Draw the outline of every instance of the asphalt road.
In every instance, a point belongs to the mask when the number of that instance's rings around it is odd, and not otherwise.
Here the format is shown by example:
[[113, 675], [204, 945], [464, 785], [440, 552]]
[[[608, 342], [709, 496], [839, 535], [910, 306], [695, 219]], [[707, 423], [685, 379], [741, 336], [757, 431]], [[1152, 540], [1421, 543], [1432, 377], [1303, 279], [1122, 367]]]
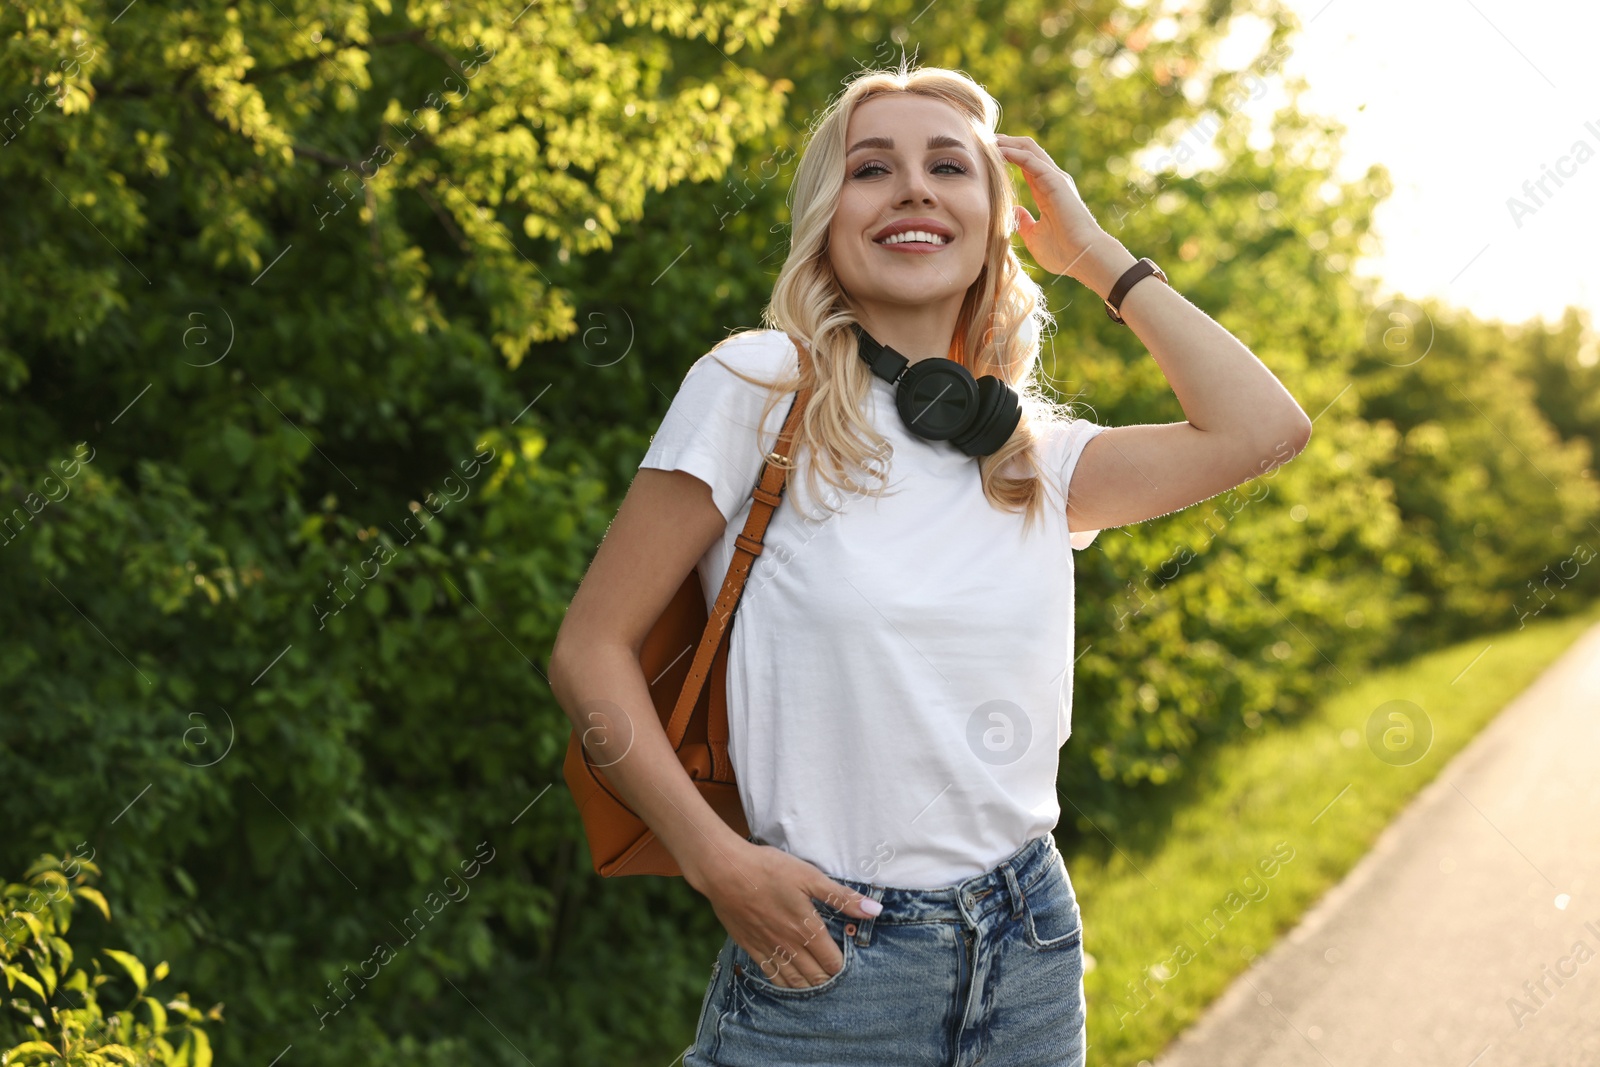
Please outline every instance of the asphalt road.
[[1257, 958], [1200, 1020], [1153, 1061], [1162, 1067], [1600, 1067], [1600, 626], [1596, 625], [1474, 739], [1378, 838], [1373, 849], [1270, 951]]

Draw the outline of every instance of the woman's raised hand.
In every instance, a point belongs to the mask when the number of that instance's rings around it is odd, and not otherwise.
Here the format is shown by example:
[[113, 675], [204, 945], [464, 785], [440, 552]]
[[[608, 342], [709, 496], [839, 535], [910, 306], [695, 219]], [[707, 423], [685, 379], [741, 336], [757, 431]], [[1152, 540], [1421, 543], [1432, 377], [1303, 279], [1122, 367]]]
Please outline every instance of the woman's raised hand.
[[996, 134], [996, 143], [1003, 157], [1020, 167], [1042, 216], [1038, 221], [1020, 204], [1015, 208], [1018, 231], [1034, 260], [1046, 271], [1071, 277], [1091, 245], [1106, 235], [1083, 201], [1070, 174], [1057, 165], [1032, 137]]

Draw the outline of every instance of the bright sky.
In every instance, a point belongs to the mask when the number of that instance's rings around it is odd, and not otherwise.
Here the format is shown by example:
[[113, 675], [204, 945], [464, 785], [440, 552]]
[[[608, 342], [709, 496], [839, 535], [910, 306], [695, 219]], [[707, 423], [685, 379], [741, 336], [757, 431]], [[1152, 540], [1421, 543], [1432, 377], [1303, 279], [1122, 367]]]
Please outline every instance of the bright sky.
[[[1383, 278], [1383, 294], [1434, 295], [1483, 316], [1518, 321], [1540, 315], [1553, 322], [1567, 303], [1586, 307], [1600, 328], [1600, 4], [1589, 0], [1286, 0], [1302, 24], [1283, 69], [1308, 81], [1301, 107], [1345, 124], [1340, 178], [1359, 176], [1372, 161], [1386, 165], [1396, 187], [1374, 216], [1383, 251], [1358, 265], [1356, 272]], [[1219, 57], [1226, 67], [1243, 68], [1256, 51], [1265, 31], [1243, 24]], [[1280, 79], [1268, 79], [1274, 90], [1240, 109], [1264, 119], [1285, 102]], [[1506, 202], [1514, 196], [1527, 206], [1516, 218]]]

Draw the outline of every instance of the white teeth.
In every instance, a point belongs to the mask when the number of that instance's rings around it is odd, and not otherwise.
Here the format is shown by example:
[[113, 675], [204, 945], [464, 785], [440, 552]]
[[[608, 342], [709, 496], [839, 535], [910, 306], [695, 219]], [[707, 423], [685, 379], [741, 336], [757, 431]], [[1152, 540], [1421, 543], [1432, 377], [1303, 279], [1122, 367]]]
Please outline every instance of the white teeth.
[[877, 242], [884, 245], [910, 242], [913, 241], [943, 245], [949, 242], [951, 238], [927, 231], [911, 230], [896, 234]]

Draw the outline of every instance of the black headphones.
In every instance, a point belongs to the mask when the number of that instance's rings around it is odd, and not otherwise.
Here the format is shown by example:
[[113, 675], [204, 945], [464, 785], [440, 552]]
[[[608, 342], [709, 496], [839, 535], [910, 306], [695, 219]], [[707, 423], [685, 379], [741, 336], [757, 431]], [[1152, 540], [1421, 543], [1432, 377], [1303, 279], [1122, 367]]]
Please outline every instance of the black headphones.
[[853, 325], [859, 337], [858, 354], [876, 376], [896, 386], [896, 406], [904, 424], [913, 433], [927, 440], [948, 441], [968, 456], [983, 456], [995, 452], [1009, 439], [1021, 420], [1021, 408], [1017, 393], [997, 376], [986, 375], [976, 380], [963, 365], [947, 358], [931, 357], [913, 363], [895, 350], [878, 342], [857, 323]]

